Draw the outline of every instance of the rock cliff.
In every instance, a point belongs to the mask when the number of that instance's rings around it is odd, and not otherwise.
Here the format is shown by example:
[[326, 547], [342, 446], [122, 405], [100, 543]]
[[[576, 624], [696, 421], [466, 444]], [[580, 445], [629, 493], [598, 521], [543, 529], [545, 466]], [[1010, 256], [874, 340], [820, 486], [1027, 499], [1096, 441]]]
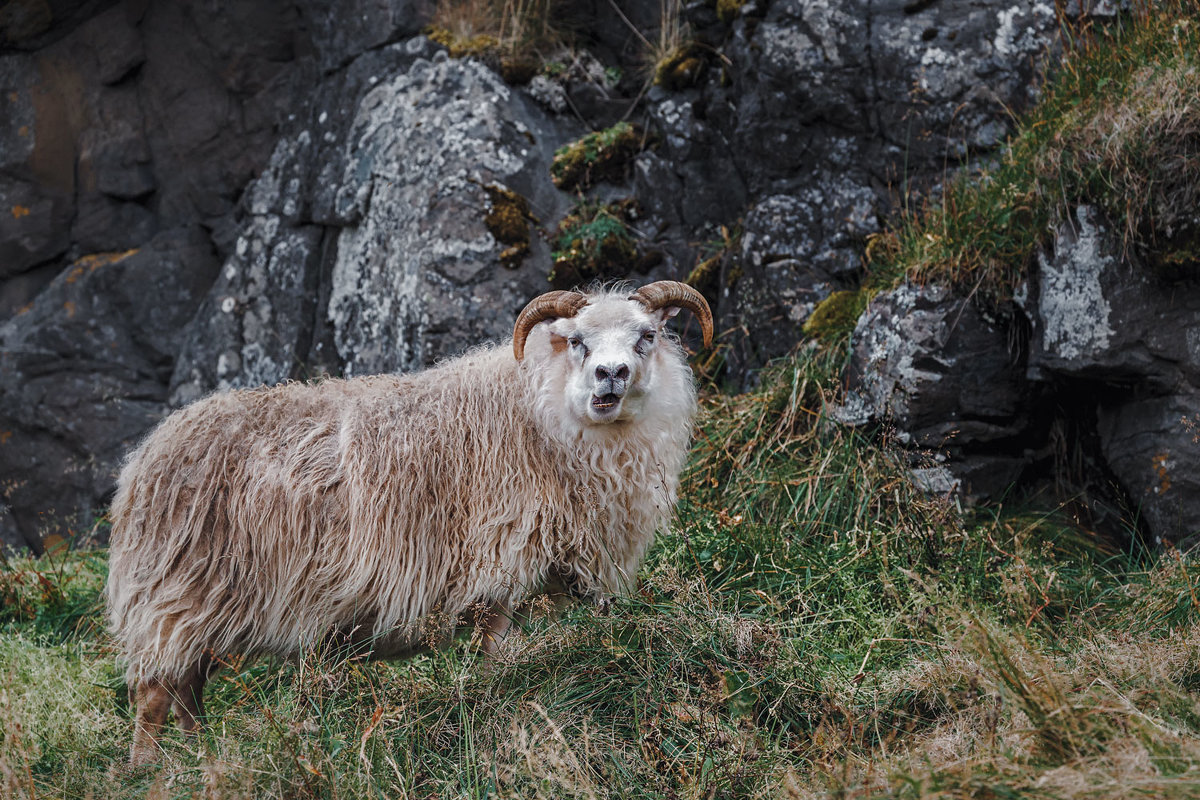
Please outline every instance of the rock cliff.
[[[694, 2], [678, 10], [688, 32], [670, 53], [653, 53], [663, 12], [658, 2], [564, 0], [557, 10], [575, 33], [571, 48], [544, 53], [532, 79], [486, 53], [456, 57], [423, 34], [435, 11], [430, 0], [168, 3], [10, 1], [0, 20], [0, 541], [40, 550], [46, 537], [87, 533], [108, 500], [123, 453], [169, 410], [217, 389], [335, 374], [417, 369], [478, 342], [505, 336], [523, 303], [548, 287], [557, 226], [573, 211], [619, 201], [636, 256], [623, 273], [693, 280], [710, 296], [720, 323], [725, 379], [734, 388], [752, 384], [756, 369], [801, 341], [803, 322], [829, 293], [859, 286], [867, 242], [909, 205], [938, 194], [948, 168], [989, 159], [1011, 131], [1013, 114], [1036, 101], [1042, 65], [1055, 58], [1059, 20], [1053, 4], [1031, 0], [749, 0], [745, 4]], [[1089, 456], [1125, 499], [1143, 499], [1145, 529], [1173, 540], [1200, 529], [1196, 439], [1176, 419], [1194, 413], [1200, 385], [1200, 311], [1194, 287], [1136, 278], [1095, 210], [1081, 207], [1041, 259], [1019, 323], [996, 321], [947, 288], [906, 285], [875, 299], [858, 323], [843, 418], [852, 425], [890, 419], [913, 446], [949, 459], [929, 485], [983, 499], [1038, 475], [1057, 405], [1087, 394]], [[642, 141], [625, 168], [569, 191], [554, 185], [550, 167], [557, 149], [620, 120], [636, 122]]]

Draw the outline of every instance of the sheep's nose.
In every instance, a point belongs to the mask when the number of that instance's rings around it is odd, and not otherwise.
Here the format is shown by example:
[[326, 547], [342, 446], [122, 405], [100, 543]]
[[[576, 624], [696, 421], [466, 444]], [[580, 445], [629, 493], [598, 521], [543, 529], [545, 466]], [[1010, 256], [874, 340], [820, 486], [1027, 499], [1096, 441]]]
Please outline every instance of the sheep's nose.
[[628, 366], [624, 364], [618, 365], [605, 365], [597, 366], [595, 372], [596, 379], [600, 381], [627, 381], [630, 373]]

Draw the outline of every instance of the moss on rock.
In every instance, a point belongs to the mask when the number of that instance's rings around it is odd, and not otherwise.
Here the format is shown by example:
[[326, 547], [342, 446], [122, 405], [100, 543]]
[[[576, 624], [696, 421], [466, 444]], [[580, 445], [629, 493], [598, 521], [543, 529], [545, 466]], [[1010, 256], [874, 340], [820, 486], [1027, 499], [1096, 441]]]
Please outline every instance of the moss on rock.
[[497, 184], [488, 184], [483, 187], [488, 194], [490, 207], [485, 216], [485, 224], [489, 231], [498, 242], [507, 246], [500, 255], [500, 262], [509, 269], [518, 267], [529, 250], [530, 240], [529, 224], [536, 221], [530, 211], [528, 201], [521, 195], [507, 188]]
[[723, 22], [728, 23], [732, 22], [738, 15], [745, 4], [747, 0], [717, 0], [716, 5], [716, 10], [718, 18]]
[[646, 138], [638, 126], [622, 121], [609, 128], [589, 134], [557, 150], [550, 168], [551, 179], [557, 187], [564, 190], [585, 189], [601, 181], [619, 181], [623, 179], [633, 158], [644, 149]]
[[833, 292], [818, 305], [802, 326], [803, 333], [811, 338], [823, 341], [833, 341], [850, 335], [867, 305], [872, 293], [866, 289]]
[[616, 203], [604, 204], [583, 203], [561, 222], [555, 235], [554, 266], [548, 277], [550, 282], [557, 288], [566, 288], [586, 283], [592, 280], [622, 278], [641, 265], [636, 242], [627, 224], [636, 207], [630, 199]]
[[707, 66], [707, 60], [704, 52], [698, 44], [690, 42], [677, 47], [665, 56], [655, 67], [654, 83], [672, 91], [678, 91], [696, 85], [702, 77]]

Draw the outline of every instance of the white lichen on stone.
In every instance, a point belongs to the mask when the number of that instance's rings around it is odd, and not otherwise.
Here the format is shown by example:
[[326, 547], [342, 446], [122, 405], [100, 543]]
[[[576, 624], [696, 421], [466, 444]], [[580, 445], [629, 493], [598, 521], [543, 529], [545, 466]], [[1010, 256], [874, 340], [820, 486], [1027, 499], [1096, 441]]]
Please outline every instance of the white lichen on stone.
[[509, 115], [511, 91], [495, 74], [475, 61], [436, 59], [417, 61], [407, 73], [380, 83], [361, 102], [351, 130], [344, 185], [354, 196], [362, 215], [358, 225], [345, 229], [338, 238], [328, 315], [347, 374], [359, 374], [391, 364], [408, 370], [422, 366], [430, 297], [453, 292], [453, 284], [470, 282], [495, 263], [496, 242], [484, 226], [479, 210], [484, 204], [482, 185], [504, 180], [525, 167], [518, 143], [524, 142]]
[[1039, 315], [1042, 325], [1042, 343], [1045, 351], [1064, 359], [1073, 359], [1100, 353], [1107, 349], [1114, 332], [1110, 325], [1111, 307], [1104, 294], [1101, 276], [1115, 262], [1106, 238], [1106, 232], [1097, 222], [1094, 210], [1087, 206], [1077, 209], [1075, 225], [1071, 228], [1063, 227], [1056, 242], [1057, 251], [1051, 260], [1039, 254], [1041, 276]]
[[947, 468], [943, 466], [911, 469], [911, 475], [914, 485], [921, 491], [929, 495], [948, 496], [956, 493], [960, 490], [962, 481], [958, 478]]

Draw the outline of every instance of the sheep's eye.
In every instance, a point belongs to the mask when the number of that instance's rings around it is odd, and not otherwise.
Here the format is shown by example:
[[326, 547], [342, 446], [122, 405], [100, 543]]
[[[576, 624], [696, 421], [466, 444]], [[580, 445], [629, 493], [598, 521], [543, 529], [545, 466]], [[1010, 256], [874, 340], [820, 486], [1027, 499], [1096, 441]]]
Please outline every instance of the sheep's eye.
[[642, 337], [644, 341], [648, 342], [654, 342], [656, 333], [652, 330], [650, 330], [643, 333]]
[[577, 348], [582, 347], [582, 340], [577, 336], [573, 336], [568, 339], [569, 345], [573, 348]]

